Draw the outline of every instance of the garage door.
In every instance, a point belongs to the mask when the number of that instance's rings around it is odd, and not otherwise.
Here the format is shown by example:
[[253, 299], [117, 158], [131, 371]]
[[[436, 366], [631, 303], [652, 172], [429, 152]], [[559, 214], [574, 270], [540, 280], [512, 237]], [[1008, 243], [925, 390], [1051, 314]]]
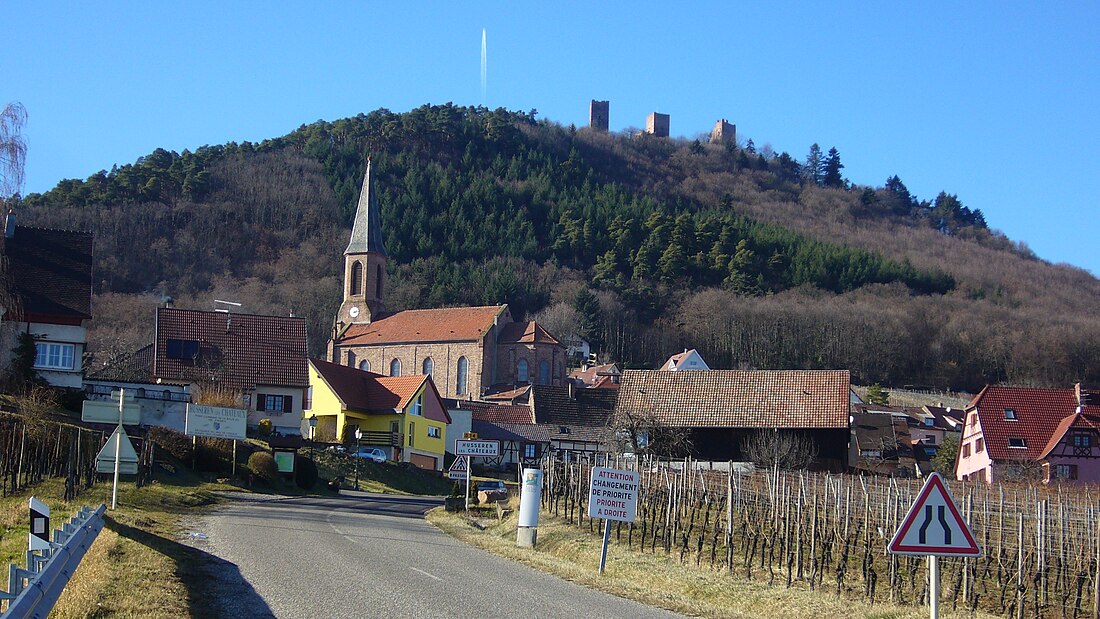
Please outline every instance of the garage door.
[[409, 455], [409, 461], [416, 466], [423, 469], [432, 470], [436, 470], [436, 466], [437, 458], [429, 456], [414, 453]]

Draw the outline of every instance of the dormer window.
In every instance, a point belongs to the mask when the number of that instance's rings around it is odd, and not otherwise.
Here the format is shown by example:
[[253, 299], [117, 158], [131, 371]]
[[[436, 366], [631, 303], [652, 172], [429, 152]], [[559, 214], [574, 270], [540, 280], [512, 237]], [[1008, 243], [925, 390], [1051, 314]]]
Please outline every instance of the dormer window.
[[1016, 421], [1017, 417], [1015, 409], [1011, 408], [1004, 408], [1004, 419], [1007, 420]]
[[929, 418], [925, 418], [925, 425], [929, 427], [933, 427], [935, 424], [935, 418], [933, 417], [927, 417]]
[[170, 359], [177, 359], [194, 361], [198, 355], [199, 349], [199, 342], [194, 340], [189, 340], [169, 338], [167, 341], [166, 352], [166, 357]]
[[1008, 439], [1008, 446], [1011, 448], [1016, 448], [1027, 449], [1027, 443], [1025, 438], [1012, 437]]

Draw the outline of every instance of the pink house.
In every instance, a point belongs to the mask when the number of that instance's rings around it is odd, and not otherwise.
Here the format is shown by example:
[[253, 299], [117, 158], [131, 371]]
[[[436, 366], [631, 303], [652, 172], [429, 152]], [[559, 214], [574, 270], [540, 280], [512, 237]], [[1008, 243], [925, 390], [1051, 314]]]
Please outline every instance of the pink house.
[[960, 480], [977, 480], [989, 483], [1014, 479], [1041, 479], [1046, 482], [1057, 481], [1100, 482], [1100, 404], [1090, 402], [1088, 393], [1079, 384], [1072, 389], [1050, 389], [988, 386], [967, 406], [956, 465], [956, 478]]

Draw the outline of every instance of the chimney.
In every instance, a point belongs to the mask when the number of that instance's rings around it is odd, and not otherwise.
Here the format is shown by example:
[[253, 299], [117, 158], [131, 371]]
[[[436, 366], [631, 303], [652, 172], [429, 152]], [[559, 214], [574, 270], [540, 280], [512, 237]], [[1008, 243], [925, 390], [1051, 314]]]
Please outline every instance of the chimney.
[[1081, 383], [1075, 383], [1075, 396], [1078, 406], [1088, 406], [1090, 403], [1090, 394], [1087, 390], [1083, 389]]
[[571, 401], [575, 399], [575, 386], [573, 380], [566, 381], [567, 385], [567, 391], [568, 397]]
[[5, 238], [13, 238], [16, 226], [16, 217], [14, 209], [9, 208], [5, 223]]

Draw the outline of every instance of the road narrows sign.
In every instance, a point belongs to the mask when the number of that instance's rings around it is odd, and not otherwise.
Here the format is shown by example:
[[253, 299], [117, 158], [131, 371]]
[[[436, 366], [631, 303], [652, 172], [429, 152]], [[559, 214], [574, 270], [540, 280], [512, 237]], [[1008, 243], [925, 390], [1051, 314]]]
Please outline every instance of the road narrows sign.
[[891, 554], [977, 557], [981, 555], [981, 550], [976, 543], [969, 527], [962, 517], [948, 489], [939, 475], [932, 472], [887, 548]]

